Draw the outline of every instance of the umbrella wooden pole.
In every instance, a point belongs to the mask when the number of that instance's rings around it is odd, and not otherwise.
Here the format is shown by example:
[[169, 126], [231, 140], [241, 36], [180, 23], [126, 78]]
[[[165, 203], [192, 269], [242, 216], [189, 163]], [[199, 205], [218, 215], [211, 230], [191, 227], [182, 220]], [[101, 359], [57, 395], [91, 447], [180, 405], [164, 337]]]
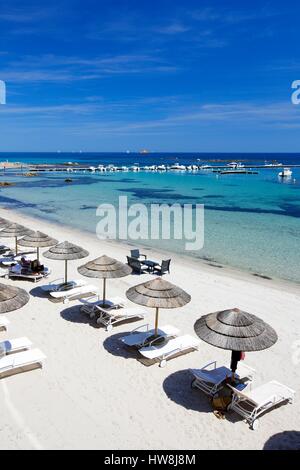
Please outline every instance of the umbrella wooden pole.
[[39, 263], [39, 247], [37, 247], [37, 260]]
[[67, 260], [65, 260], [65, 283], [67, 283], [68, 272], [67, 267]]
[[15, 250], [17, 256], [18, 254], [18, 248], [17, 241], [17, 237], [15, 237]]
[[158, 327], [159, 313], [159, 309], [160, 308], [156, 307], [156, 311], [155, 324], [155, 336], [159, 335], [158, 334]]
[[103, 281], [103, 298], [102, 302], [103, 300], [103, 305], [105, 305], [106, 297], [106, 278], [104, 278]]

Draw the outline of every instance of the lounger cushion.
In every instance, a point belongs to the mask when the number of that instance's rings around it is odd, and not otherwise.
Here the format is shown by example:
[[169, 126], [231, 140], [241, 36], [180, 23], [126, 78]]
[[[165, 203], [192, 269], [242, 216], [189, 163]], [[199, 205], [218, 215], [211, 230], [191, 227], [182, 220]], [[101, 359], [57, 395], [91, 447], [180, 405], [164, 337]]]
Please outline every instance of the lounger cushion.
[[201, 381], [203, 381], [208, 382], [213, 384], [217, 384], [223, 381], [228, 377], [232, 377], [232, 371], [228, 368], [224, 366], [220, 367], [218, 367], [212, 370], [198, 369], [192, 369], [191, 371], [193, 375]]
[[[126, 304], [126, 300], [121, 297], [113, 297], [113, 298], [105, 300], [105, 303], [106, 309], [120, 307], [118, 306], [122, 307]], [[83, 302], [84, 306], [92, 308], [96, 306], [100, 306], [100, 308], [102, 303], [103, 305], [103, 300], [99, 300], [98, 296], [92, 296], [94, 297], [84, 299], [80, 299], [82, 304]]]
[[257, 387], [246, 394], [250, 401], [258, 406], [259, 404], [263, 403], [268, 400], [275, 400], [280, 397], [288, 399], [292, 398], [293, 394], [286, 386], [275, 381], [272, 381]]
[[14, 368], [22, 367], [28, 365], [42, 362], [46, 357], [44, 353], [38, 349], [32, 349], [27, 351], [14, 354], [7, 355], [0, 359], [0, 373]]
[[116, 309], [105, 309], [99, 306], [97, 306], [97, 308], [100, 314], [102, 313], [107, 316], [113, 318], [124, 318], [124, 319], [137, 316], [144, 316], [147, 312], [141, 308], [137, 307], [124, 308]]
[[0, 347], [1, 347], [8, 353], [15, 350], [22, 349], [29, 349], [32, 344], [32, 343], [29, 339], [25, 337], [20, 337], [22, 338], [16, 338], [11, 340], [7, 340], [0, 342]]
[[[50, 292], [58, 289], [65, 283], [57, 283], [53, 284], [49, 284], [41, 286], [41, 289], [46, 292]], [[69, 281], [69, 284], [73, 283], [73, 288], [78, 287], [80, 287], [87, 284], [86, 283], [88, 282], [83, 279], [76, 279], [78, 280]]]
[[[121, 339], [122, 342], [128, 346], [135, 346], [141, 344], [149, 337], [155, 334], [155, 330], [153, 329], [146, 332], [135, 332], [122, 338]], [[172, 326], [168, 325], [165, 326], [158, 329], [158, 335], [162, 337], [175, 336], [179, 335], [179, 330], [176, 328]]]
[[98, 288], [93, 285], [85, 285], [80, 287], [76, 287], [72, 289], [64, 291], [58, 291], [50, 292], [50, 295], [55, 298], [59, 298], [72, 297], [74, 296], [92, 292], [97, 292]]
[[198, 347], [200, 343], [198, 339], [192, 336], [188, 335], [184, 335], [170, 340], [168, 342], [161, 345], [154, 346], [154, 345], [142, 348], [139, 350], [142, 355], [147, 358], [152, 359], [158, 358], [167, 354], [171, 353], [176, 350], [181, 351]]

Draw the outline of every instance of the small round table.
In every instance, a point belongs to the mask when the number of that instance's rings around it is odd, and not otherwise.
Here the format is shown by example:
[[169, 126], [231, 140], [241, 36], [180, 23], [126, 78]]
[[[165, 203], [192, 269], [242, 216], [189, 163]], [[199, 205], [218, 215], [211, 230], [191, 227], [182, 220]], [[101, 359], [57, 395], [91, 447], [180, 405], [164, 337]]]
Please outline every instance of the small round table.
[[159, 263], [156, 262], [151, 260], [147, 260], [143, 261], [143, 264], [147, 266], [149, 271], [152, 272], [154, 271], [155, 265], [156, 267]]

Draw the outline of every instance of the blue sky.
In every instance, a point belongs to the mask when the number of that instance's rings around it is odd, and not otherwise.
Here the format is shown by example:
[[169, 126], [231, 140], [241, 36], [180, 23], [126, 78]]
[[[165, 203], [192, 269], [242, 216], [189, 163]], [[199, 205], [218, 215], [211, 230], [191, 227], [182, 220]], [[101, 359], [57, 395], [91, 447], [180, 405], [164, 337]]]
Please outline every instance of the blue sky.
[[299, 36], [300, 4], [295, 1], [262, 1], [154, 0], [150, 1], [54, 0], [50, 2], [33, 0], [0, 0], [0, 80], [5, 80], [7, 87], [7, 105], [0, 105], [0, 151], [118, 151], [148, 149], [153, 151], [230, 152], [256, 151], [300, 152], [300, 107], [291, 104], [291, 83], [300, 78]]

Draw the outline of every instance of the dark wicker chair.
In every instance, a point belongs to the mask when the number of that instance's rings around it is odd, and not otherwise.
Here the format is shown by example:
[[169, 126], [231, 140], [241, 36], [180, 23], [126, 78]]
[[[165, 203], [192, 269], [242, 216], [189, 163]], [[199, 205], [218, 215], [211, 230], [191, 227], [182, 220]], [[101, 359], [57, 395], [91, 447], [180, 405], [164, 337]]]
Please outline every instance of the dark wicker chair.
[[169, 274], [170, 272], [170, 265], [171, 259], [167, 259], [169, 260], [162, 260], [162, 261], [161, 265], [156, 265], [154, 268], [154, 272], [156, 272], [161, 275], [162, 275], [168, 272]]
[[127, 256], [127, 261], [128, 265], [132, 268], [133, 271], [138, 273], [141, 274], [147, 271], [148, 269], [148, 267], [142, 265], [144, 264], [136, 258]]
[[135, 249], [131, 250], [131, 257], [134, 258], [139, 259], [140, 257], [144, 257], [144, 259], [147, 259], [147, 255], [140, 253], [139, 249]]

